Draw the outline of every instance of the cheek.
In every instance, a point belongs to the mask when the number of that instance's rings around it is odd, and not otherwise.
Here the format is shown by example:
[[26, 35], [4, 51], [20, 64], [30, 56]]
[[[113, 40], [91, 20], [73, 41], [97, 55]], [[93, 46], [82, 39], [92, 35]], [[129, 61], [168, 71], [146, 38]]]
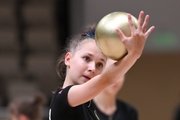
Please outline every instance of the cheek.
[[98, 75], [102, 73], [103, 69], [97, 69], [95, 73], [95, 75]]
[[73, 65], [74, 67], [73, 71], [74, 70], [75, 71], [82, 72], [86, 70], [87, 68], [87, 66], [84, 62], [80, 61], [75, 61]]

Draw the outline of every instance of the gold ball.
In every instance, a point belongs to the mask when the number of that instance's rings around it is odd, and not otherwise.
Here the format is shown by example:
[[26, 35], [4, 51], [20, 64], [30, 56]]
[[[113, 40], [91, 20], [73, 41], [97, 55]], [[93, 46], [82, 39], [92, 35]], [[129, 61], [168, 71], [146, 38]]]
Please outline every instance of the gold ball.
[[[126, 37], [127, 35], [127, 37], [131, 35], [131, 32], [128, 20], [128, 13], [124, 12], [113, 12], [105, 16], [101, 19], [97, 25], [95, 32], [95, 38], [97, 45], [103, 53], [106, 56], [110, 58], [115, 60], [119, 60], [124, 57], [127, 53], [127, 51], [125, 47], [121, 41], [119, 36], [116, 32], [116, 29], [119, 28], [123, 32]], [[131, 14], [133, 23], [134, 24], [137, 29], [137, 19], [133, 16]]]

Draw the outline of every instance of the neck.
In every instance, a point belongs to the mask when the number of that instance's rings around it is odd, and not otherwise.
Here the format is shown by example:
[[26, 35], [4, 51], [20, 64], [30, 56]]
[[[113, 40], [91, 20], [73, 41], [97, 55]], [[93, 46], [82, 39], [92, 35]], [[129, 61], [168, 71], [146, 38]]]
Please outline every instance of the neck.
[[107, 115], [113, 115], [115, 112], [117, 108], [116, 103], [116, 95], [108, 94], [104, 92], [102, 92], [94, 98], [94, 101], [96, 105], [99, 109], [100, 111]]
[[75, 84], [71, 81], [70, 80], [67, 76], [66, 77], [63, 84], [62, 88], [65, 88], [70, 85], [74, 85]]
[[72, 85], [70, 82], [66, 81], [64, 81], [63, 86], [62, 88], [66, 88], [67, 86]]

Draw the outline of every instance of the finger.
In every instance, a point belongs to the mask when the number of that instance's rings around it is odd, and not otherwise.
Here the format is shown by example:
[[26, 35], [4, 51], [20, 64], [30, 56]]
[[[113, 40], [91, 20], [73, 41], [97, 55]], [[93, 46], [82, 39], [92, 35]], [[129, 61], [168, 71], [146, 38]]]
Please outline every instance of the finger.
[[149, 15], [146, 15], [145, 20], [142, 26], [142, 30], [144, 34], [146, 32], [149, 21]]
[[[136, 29], [132, 21], [132, 18], [130, 14], [128, 14], [128, 19], [131, 32], [132, 33], [134, 33], [132, 32]], [[132, 35], [132, 34], [131, 34], [131, 35]]]
[[141, 11], [139, 14], [138, 21], [138, 25], [140, 30], [142, 27], [143, 19], [144, 15], [144, 11]]
[[146, 33], [145, 34], [147, 38], [152, 32], [155, 28], [155, 26], [151, 26], [153, 27], [150, 27]]
[[123, 32], [119, 29], [116, 29], [116, 31], [122, 41], [124, 40], [122, 39], [126, 37], [125, 36]]

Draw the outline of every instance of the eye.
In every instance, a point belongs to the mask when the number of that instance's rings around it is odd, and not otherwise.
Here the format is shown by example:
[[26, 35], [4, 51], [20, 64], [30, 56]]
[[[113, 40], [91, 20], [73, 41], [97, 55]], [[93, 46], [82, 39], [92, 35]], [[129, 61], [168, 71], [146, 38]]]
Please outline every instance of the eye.
[[84, 56], [83, 59], [88, 62], [90, 61], [90, 57], [86, 56]]
[[97, 66], [99, 68], [103, 68], [104, 67], [103, 63], [98, 63]]

